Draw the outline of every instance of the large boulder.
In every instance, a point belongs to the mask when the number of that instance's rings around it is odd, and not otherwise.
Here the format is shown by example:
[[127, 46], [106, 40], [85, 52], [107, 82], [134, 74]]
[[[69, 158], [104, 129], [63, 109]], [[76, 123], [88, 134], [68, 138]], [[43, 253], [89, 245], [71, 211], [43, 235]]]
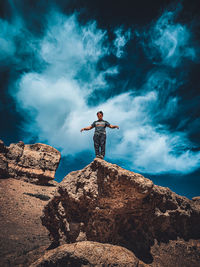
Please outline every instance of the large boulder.
[[[170, 189], [154, 185], [152, 181], [139, 174], [123, 169], [118, 166], [97, 158], [82, 170], [72, 172], [65, 177], [58, 187], [54, 196], [45, 207], [41, 217], [42, 223], [49, 231], [50, 238], [55, 242], [64, 241], [68, 243], [87, 240], [120, 245], [129, 249], [141, 260], [146, 263], [156, 267], [159, 261], [163, 261], [164, 266], [172, 266], [180, 252], [181, 253], [179, 241], [184, 244], [183, 249], [185, 251], [194, 246], [194, 250], [190, 250], [188, 258], [191, 262], [191, 266], [196, 266], [200, 252], [198, 239], [200, 238], [200, 207], [193, 201], [174, 193]], [[174, 250], [170, 252], [170, 262], [164, 261], [158, 256], [167, 254], [163, 252], [167, 250], [174, 240], [178, 240], [174, 246]], [[180, 260], [183, 267], [185, 258]]]
[[29, 144], [25, 145], [23, 142], [15, 143], [17, 144], [12, 144], [8, 147], [5, 146], [1, 140], [0, 143], [0, 178], [4, 178], [11, 177], [18, 179], [22, 179], [26, 181], [35, 183], [46, 184], [51, 180], [54, 180], [55, 172], [59, 164], [61, 156], [60, 152], [54, 148], [48, 145], [39, 143], [33, 144]]
[[138, 260], [132, 252], [122, 247], [108, 244], [103, 244], [95, 242], [87, 241], [83, 241], [85, 242], [81, 242], [70, 244], [66, 244], [59, 247], [51, 251], [46, 252], [45, 255], [31, 265], [29, 267], [66, 267], [64, 266], [73, 267], [79, 267], [83, 266], [84, 267], [100, 266], [133, 267], [138, 267]]

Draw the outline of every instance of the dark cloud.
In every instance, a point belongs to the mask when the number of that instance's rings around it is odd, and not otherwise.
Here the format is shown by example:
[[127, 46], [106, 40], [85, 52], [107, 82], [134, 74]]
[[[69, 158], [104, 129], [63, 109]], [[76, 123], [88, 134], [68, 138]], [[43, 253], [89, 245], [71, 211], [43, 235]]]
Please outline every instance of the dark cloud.
[[118, 27], [124, 25], [128, 27], [134, 25], [143, 25], [149, 23], [153, 19], [158, 16], [161, 11], [162, 10], [167, 7], [167, 5], [172, 1], [165, 0], [161, 2], [157, 0], [152, 2], [144, 0], [138, 1], [125, 0], [113, 1], [99, 0], [95, 1], [89, 0], [80, 0], [68, 1], [58, 0], [59, 5], [66, 14], [72, 13], [75, 11], [79, 12], [81, 21], [84, 22], [92, 19], [98, 21], [98, 26], [108, 29], [113, 29], [113, 27]]
[[9, 82], [9, 70], [4, 69], [4, 71], [1, 71], [0, 74], [1, 87], [0, 94], [0, 123], [1, 121], [0, 132], [1, 136], [0, 139], [4, 140], [4, 142], [8, 145], [12, 142], [17, 142], [20, 138], [20, 132], [17, 127], [16, 122], [20, 123], [22, 121], [22, 117], [21, 114], [16, 112], [16, 106], [15, 102], [8, 94], [7, 89]]
[[[1, 88], [1, 138], [7, 143], [20, 140], [26, 140], [30, 142], [42, 141], [63, 149], [63, 154], [75, 153], [67, 156], [69, 161], [67, 171], [81, 167], [93, 157], [85, 157], [86, 161], [82, 162], [82, 158], [85, 150], [91, 154], [91, 149], [83, 145], [76, 134], [78, 125], [71, 124], [72, 130], [66, 126], [70, 124], [69, 118], [74, 115], [74, 121], [87, 122], [87, 117], [91, 119], [96, 107], [103, 107], [113, 120], [119, 120], [123, 127], [121, 133], [124, 137], [116, 136], [110, 142], [111, 146], [116, 146], [116, 152], [126, 159], [118, 161], [128, 169], [134, 163], [140, 172], [148, 170], [152, 174], [154, 167], [157, 173], [172, 172], [192, 173], [198, 169], [200, 136], [199, 131], [199, 65], [200, 61], [199, 38], [199, 24], [197, 8], [197, 1], [152, 1], [108, 1], [78, 0], [68, 1], [60, 0], [56, 1], [10, 0], [0, 2], [0, 25], [2, 29], [0, 34], [1, 48], [0, 54]], [[67, 144], [64, 139], [64, 134], [68, 134], [71, 145]], [[73, 147], [73, 139], [79, 140], [77, 147]], [[117, 160], [118, 155], [110, 154], [110, 158]], [[51, 116], [49, 123], [45, 124], [49, 117]], [[56, 133], [52, 133], [52, 128], [56, 129]], [[118, 118], [113, 113], [119, 113]], [[152, 158], [147, 156], [152, 153]], [[66, 164], [61, 164], [64, 169]], [[63, 174], [63, 168], [59, 173]]]

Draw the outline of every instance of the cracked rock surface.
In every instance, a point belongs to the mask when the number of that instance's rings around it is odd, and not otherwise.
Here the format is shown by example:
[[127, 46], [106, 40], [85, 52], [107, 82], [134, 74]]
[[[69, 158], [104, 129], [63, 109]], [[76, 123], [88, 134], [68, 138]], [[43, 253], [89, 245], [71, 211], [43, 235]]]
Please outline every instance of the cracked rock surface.
[[59, 164], [61, 156], [60, 152], [54, 148], [48, 145], [39, 143], [33, 144], [25, 144], [21, 142], [14, 144], [10, 144], [10, 146], [6, 147], [1, 139], [0, 141], [0, 178], [12, 177], [16, 179], [22, 179], [26, 181], [38, 184], [46, 184], [54, 179], [55, 172]]
[[[49, 231], [50, 238], [56, 242], [63, 240], [68, 243], [83, 241], [94, 241], [102, 243], [108, 243], [125, 247], [131, 251], [145, 264], [153, 266], [186, 266], [189, 260], [191, 266], [197, 266], [198, 258], [200, 255], [199, 237], [200, 239], [200, 211], [199, 202], [190, 200], [185, 197], [180, 196], [173, 192], [168, 188], [154, 185], [152, 181], [139, 174], [123, 169], [118, 166], [97, 158], [82, 170], [72, 172], [67, 175], [59, 185], [54, 196], [45, 207], [41, 218], [43, 224]], [[188, 257], [177, 259], [177, 255], [184, 254]], [[160, 262], [164, 265], [156, 265]], [[175, 261], [179, 265], [173, 265]], [[165, 259], [169, 253], [168, 260]]]
[[26, 145], [22, 142], [15, 144], [11, 144], [7, 147], [0, 139], [0, 241], [0, 266], [4, 267], [17, 266], [28, 266], [41, 255], [50, 244], [48, 236], [48, 232], [44, 226], [42, 226], [40, 218], [43, 208], [49, 200], [53, 197], [57, 184], [53, 179], [60, 160], [60, 152], [50, 146], [43, 144], [38, 144]]

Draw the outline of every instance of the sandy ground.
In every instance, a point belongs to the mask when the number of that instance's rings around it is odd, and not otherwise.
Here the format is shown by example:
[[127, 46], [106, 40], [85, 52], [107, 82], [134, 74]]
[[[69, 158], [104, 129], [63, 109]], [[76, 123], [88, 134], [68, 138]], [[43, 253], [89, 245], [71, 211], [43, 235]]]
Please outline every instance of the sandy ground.
[[0, 267], [15, 266], [28, 266], [41, 255], [42, 255], [45, 249], [50, 245], [50, 241], [48, 237], [48, 232], [44, 226], [42, 226], [40, 218], [43, 208], [56, 190], [56, 186], [42, 186], [29, 183], [11, 178], [7, 179], [0, 179], [0, 256]]

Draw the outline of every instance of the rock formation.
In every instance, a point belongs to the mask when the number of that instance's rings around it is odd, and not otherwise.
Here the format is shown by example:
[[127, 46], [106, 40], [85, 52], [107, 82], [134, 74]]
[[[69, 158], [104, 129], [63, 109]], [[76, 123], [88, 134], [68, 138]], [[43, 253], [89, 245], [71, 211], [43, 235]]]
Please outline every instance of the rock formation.
[[37, 261], [29, 267], [41, 267], [46, 266], [44, 267], [59, 266], [78, 267], [85, 266], [83, 267], [90, 266], [97, 266], [134, 267], [138, 267], [138, 260], [131, 251], [119, 246], [115, 246], [108, 244], [103, 244], [95, 242], [88, 241], [78, 242], [79, 243], [67, 244], [63, 245], [58, 248], [48, 252], [42, 257]]
[[[199, 241], [200, 235], [200, 209], [198, 201], [193, 201], [178, 195], [173, 192], [168, 188], [154, 185], [153, 182], [145, 178], [141, 175], [125, 170], [114, 164], [111, 164], [101, 159], [96, 159], [82, 170], [72, 172], [67, 175], [59, 185], [54, 196], [45, 207], [43, 216], [41, 217], [43, 225], [49, 230], [51, 239], [58, 243], [61, 240], [70, 243], [81, 241], [94, 241], [104, 243], [108, 243], [125, 247], [132, 251], [139, 259], [150, 266], [198, 266], [200, 255], [200, 245]], [[177, 255], [185, 255], [185, 257], [177, 257]], [[166, 261], [167, 254], [169, 256]]]
[[[134, 266], [143, 267], [147, 266], [158, 267], [199, 267], [200, 249], [200, 205], [199, 196], [190, 200], [174, 193], [170, 189], [154, 185], [152, 181], [139, 174], [128, 171], [101, 159], [96, 159], [83, 169], [69, 173], [60, 184], [52, 180], [60, 160], [60, 152], [50, 146], [43, 144], [26, 145], [22, 142], [6, 146], [0, 140], [0, 265], [4, 267], [17, 266], [30, 266], [34, 267], [51, 266], [69, 266], [73, 267], [100, 266]], [[49, 250], [49, 249], [59, 245], [59, 247]]]
[[38, 184], [46, 184], [50, 181], [54, 179], [55, 172], [59, 164], [61, 156], [60, 152], [54, 148], [48, 145], [38, 143], [29, 145], [25, 145], [22, 141], [16, 144], [10, 144], [10, 147], [5, 146], [2, 140], [0, 140], [0, 178], [12, 177], [18, 179], [22, 179], [26, 181]]
[[40, 256], [51, 243], [48, 236], [48, 232], [44, 226], [42, 226], [40, 218], [42, 211], [48, 200], [52, 198], [56, 189], [57, 182], [53, 181], [55, 172], [60, 160], [60, 153], [55, 148], [42, 144], [24, 145], [23, 141], [16, 144], [12, 144], [7, 148], [1, 140], [0, 142], [0, 241], [0, 266], [4, 267], [17, 266], [28, 266]]

